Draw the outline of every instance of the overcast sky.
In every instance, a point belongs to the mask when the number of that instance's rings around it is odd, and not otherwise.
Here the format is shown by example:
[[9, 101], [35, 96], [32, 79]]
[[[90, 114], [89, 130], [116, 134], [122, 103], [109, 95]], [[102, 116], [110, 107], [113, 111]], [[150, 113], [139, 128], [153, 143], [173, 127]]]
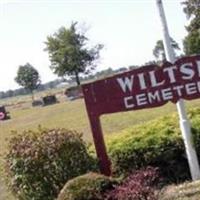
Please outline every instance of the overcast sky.
[[[140, 65], [150, 60], [153, 60], [152, 50], [157, 40], [162, 38], [162, 30], [155, 0], [61, 0], [0, 0], [0, 90], [14, 89], [19, 87], [14, 81], [19, 65], [23, 65], [28, 62], [32, 65], [39, 71], [43, 83], [57, 78], [49, 68], [50, 62], [49, 63], [48, 53], [44, 51], [46, 38], [49, 34], [50, 36], [62, 26], [69, 27], [72, 21], [77, 21], [81, 24], [85, 24], [88, 29], [87, 34], [90, 40], [91, 44], [100, 43], [104, 44], [105, 46], [101, 54], [101, 59], [97, 69], [100, 70], [110, 67], [115, 68], [126, 67], [132, 65]], [[182, 40], [186, 34], [185, 27], [187, 21], [182, 9], [181, 0], [163, 0], [166, 15], [171, 36], [182, 46]]]

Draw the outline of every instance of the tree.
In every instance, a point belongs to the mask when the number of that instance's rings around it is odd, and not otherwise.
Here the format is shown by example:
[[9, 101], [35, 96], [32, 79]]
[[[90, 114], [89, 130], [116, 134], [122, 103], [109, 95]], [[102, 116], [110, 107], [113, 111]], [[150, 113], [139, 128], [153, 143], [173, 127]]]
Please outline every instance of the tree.
[[26, 89], [27, 89], [31, 92], [32, 96], [32, 100], [34, 100], [34, 97], [33, 92], [39, 85], [41, 83], [38, 71], [32, 66], [28, 63], [22, 66], [19, 66], [17, 73], [17, 77], [15, 79], [16, 82], [20, 85]]
[[[156, 56], [154, 57], [158, 59], [160, 56], [162, 61], [166, 61], [166, 56], [164, 48], [164, 45], [162, 40], [158, 40], [156, 43], [156, 44], [153, 50], [153, 55]], [[170, 38], [171, 40], [171, 44], [173, 49], [176, 50], [180, 50], [178, 43], [172, 38]]]
[[181, 3], [185, 6], [184, 7], [183, 9], [188, 19], [191, 19], [190, 24], [185, 28], [189, 31], [191, 31], [196, 30], [200, 28], [200, 0], [187, 0]]
[[197, 54], [199, 54], [200, 52], [200, 38], [199, 31], [191, 31], [185, 38], [183, 42], [184, 47], [184, 51], [186, 55]]
[[48, 51], [51, 63], [50, 67], [54, 73], [61, 77], [63, 77], [67, 75], [71, 76], [75, 76], [77, 85], [80, 85], [80, 80], [79, 76], [81, 72], [82, 73], [89, 74], [96, 66], [96, 61], [99, 57], [99, 52], [104, 47], [100, 43], [93, 47], [89, 48], [88, 45], [88, 39], [85, 34], [78, 31], [77, 26], [77, 22], [73, 23], [73, 21], [69, 29], [62, 27], [55, 33], [51, 36], [47, 36], [47, 41], [45, 42], [46, 46], [46, 51]]
[[186, 26], [186, 30], [188, 31], [188, 35], [185, 38], [183, 42], [184, 47], [184, 51], [186, 55], [197, 54], [199, 54], [200, 52], [200, 0], [187, 0], [182, 3], [184, 6], [184, 8], [183, 9], [187, 17], [190, 22], [188, 26]]

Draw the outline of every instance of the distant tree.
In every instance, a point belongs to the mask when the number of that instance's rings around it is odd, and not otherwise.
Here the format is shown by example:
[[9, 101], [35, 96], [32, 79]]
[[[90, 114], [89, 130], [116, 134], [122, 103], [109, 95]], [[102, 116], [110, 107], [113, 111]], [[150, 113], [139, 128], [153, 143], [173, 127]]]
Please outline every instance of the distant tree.
[[[161, 57], [161, 60], [164, 61], [166, 60], [166, 56], [164, 48], [164, 45], [162, 40], [158, 40], [156, 43], [156, 44], [153, 50], [153, 54], [157, 59]], [[178, 43], [173, 39], [171, 37], [171, 44], [173, 49], [176, 50], [180, 50]]]
[[5, 92], [1, 91], [0, 92], [0, 99], [5, 98]]
[[128, 68], [124, 67], [123, 67], [116, 69], [115, 72], [118, 73], [124, 72], [128, 70]]
[[17, 77], [15, 79], [16, 82], [23, 87], [31, 92], [32, 96], [32, 100], [34, 100], [34, 96], [33, 92], [39, 85], [41, 81], [40, 80], [39, 74], [37, 70], [32, 66], [28, 63], [22, 66], [19, 66], [17, 73]]
[[100, 43], [93, 47], [89, 48], [88, 45], [88, 39], [85, 34], [78, 31], [77, 26], [77, 22], [72, 23], [69, 29], [62, 27], [55, 33], [51, 36], [47, 36], [47, 41], [45, 42], [46, 46], [46, 51], [48, 51], [51, 63], [50, 67], [54, 73], [61, 77], [68, 75], [71, 76], [75, 76], [76, 81], [78, 86], [80, 84], [80, 80], [79, 76], [81, 72], [82, 73], [89, 74], [96, 66], [95, 62], [99, 57], [99, 52], [104, 47]]
[[21, 88], [13, 90], [14, 94], [13, 92], [13, 96], [24, 95], [28, 94], [29, 92], [24, 88]]
[[12, 90], [8, 90], [7, 93], [8, 97], [13, 97], [14, 95], [14, 91]]
[[137, 69], [141, 66], [137, 65], [131, 65], [130, 67], [129, 65], [129, 70], [132, 70]]
[[158, 64], [155, 60], [151, 60], [146, 62], [145, 61], [144, 66], [153, 65], [157, 65]]
[[115, 73], [112, 68], [107, 68], [107, 69], [96, 72], [94, 76], [95, 76], [96, 79], [100, 79], [105, 78], [109, 76], [114, 74]]
[[186, 26], [186, 30], [188, 31], [188, 34], [184, 39], [183, 43], [185, 55], [198, 54], [200, 53], [200, 0], [187, 0], [182, 3], [184, 6], [184, 8], [183, 9], [187, 17], [190, 22], [188, 26]]

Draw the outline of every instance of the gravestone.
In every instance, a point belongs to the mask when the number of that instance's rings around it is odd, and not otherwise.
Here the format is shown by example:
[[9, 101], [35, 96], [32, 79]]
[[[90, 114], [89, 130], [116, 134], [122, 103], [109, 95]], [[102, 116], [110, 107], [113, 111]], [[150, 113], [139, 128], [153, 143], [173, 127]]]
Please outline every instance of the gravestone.
[[43, 102], [43, 106], [51, 105], [57, 103], [58, 103], [58, 101], [55, 95], [50, 95], [46, 96], [42, 98]]
[[32, 105], [33, 107], [38, 106], [42, 106], [43, 105], [43, 101], [41, 100], [34, 100], [32, 103]]
[[0, 105], [0, 120], [3, 120], [10, 119], [10, 117], [9, 112], [6, 111], [5, 106]]
[[66, 95], [67, 99], [71, 100], [80, 99], [78, 98], [83, 98], [83, 94], [82, 89], [80, 86], [72, 86], [74, 87], [67, 88], [64, 93]]

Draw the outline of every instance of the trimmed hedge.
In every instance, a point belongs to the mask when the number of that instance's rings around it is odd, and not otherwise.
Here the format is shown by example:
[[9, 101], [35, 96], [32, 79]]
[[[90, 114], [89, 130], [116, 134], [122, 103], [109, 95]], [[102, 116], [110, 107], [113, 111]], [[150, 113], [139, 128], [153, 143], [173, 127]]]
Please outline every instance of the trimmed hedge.
[[67, 182], [63, 189], [61, 191], [57, 199], [58, 200], [103, 200], [105, 199], [104, 194], [107, 190], [113, 189], [114, 186], [117, 182], [115, 180], [103, 175], [98, 174], [94, 173], [89, 173], [75, 178]]
[[[107, 140], [107, 144], [109, 155], [112, 161], [113, 171], [115, 175], [127, 174], [129, 171], [150, 165], [152, 166], [159, 167], [161, 170], [162, 176], [168, 179], [168, 181], [177, 182], [182, 181], [190, 177], [189, 169], [186, 157], [184, 145], [179, 126], [179, 122], [178, 118], [175, 114], [170, 116], [160, 118], [149, 122], [139, 126], [135, 126], [131, 128], [125, 130], [120, 133], [109, 136]], [[192, 131], [194, 139], [194, 143], [196, 147], [199, 158], [200, 156], [200, 109], [194, 109], [189, 111], [189, 116], [192, 122]]]
[[53, 200], [58, 194], [66, 182], [70, 179], [85, 173], [92, 169], [95, 165], [94, 161], [88, 153], [86, 145], [82, 138], [82, 136], [76, 132], [63, 129], [43, 129], [35, 132], [31, 131], [27, 131], [12, 138], [9, 144], [9, 151], [6, 157], [7, 164], [6, 166], [6, 170], [10, 186], [15, 195], [21, 200]]

